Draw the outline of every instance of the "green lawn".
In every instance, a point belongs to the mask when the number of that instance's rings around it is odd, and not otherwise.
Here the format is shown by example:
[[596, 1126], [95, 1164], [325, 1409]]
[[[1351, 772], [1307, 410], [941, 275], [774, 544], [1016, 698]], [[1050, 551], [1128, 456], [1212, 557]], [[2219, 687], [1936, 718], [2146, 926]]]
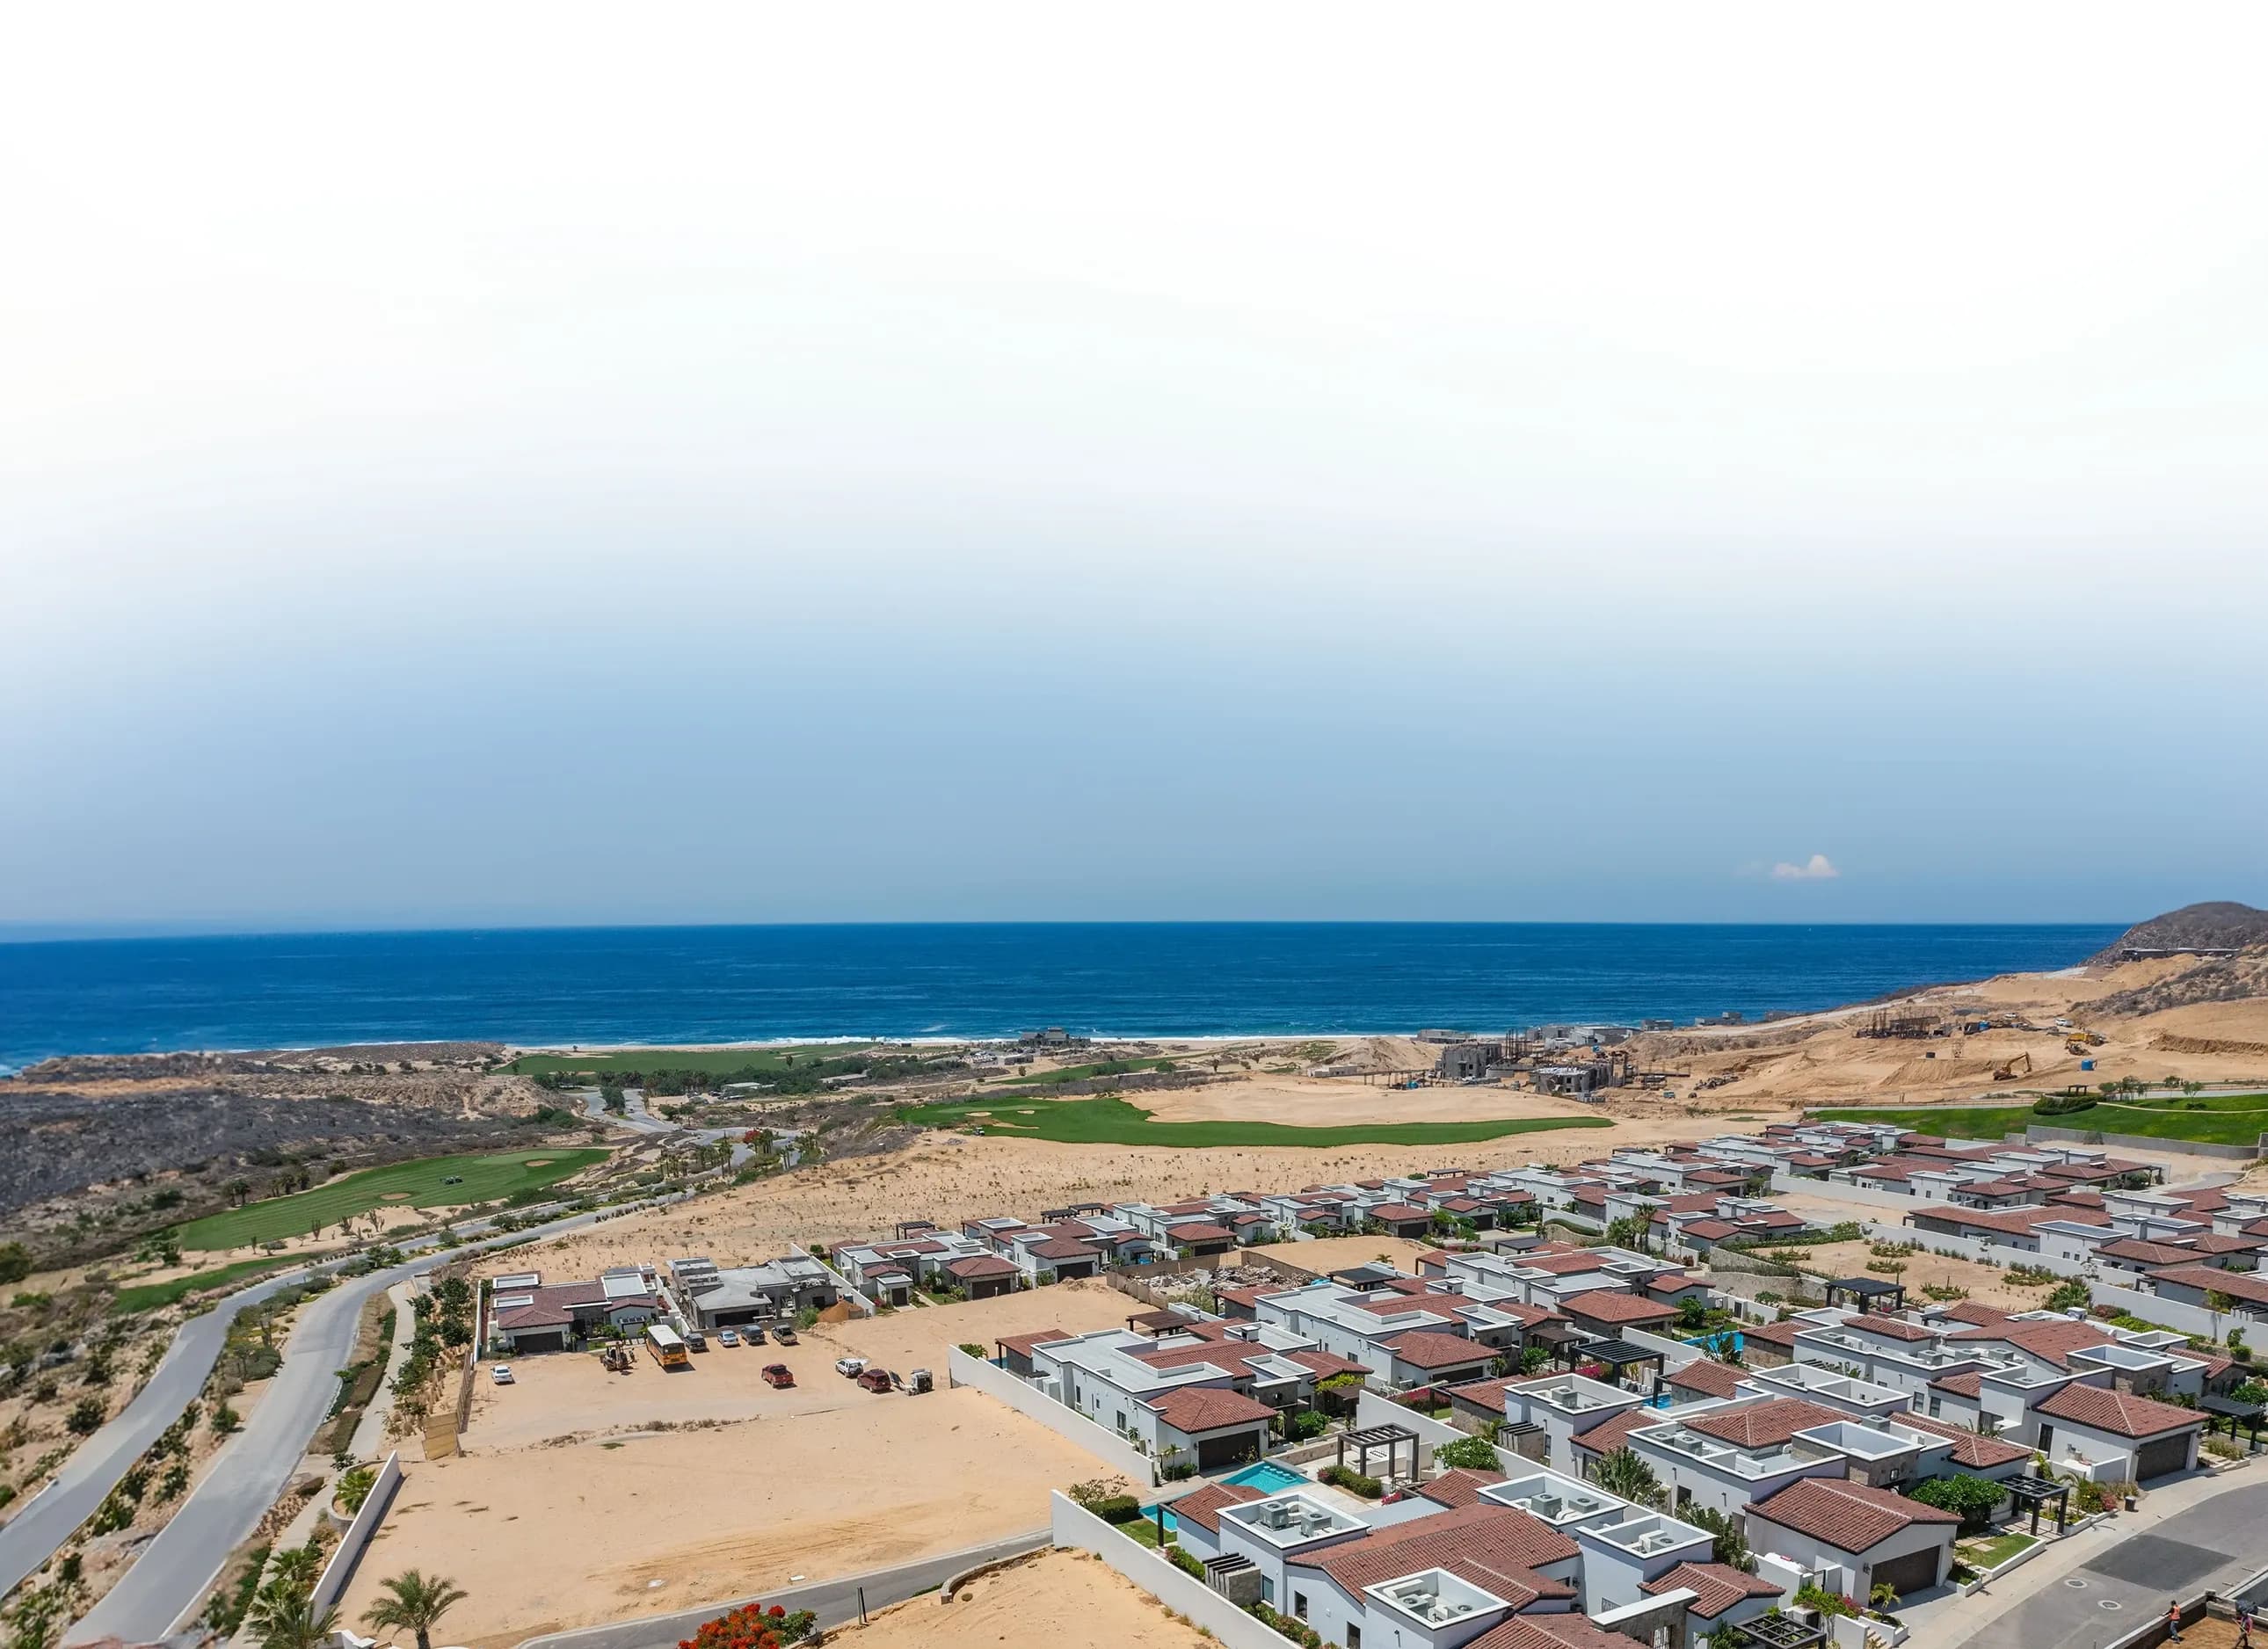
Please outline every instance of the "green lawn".
[[1356, 1144], [1431, 1145], [1466, 1144], [1513, 1135], [1565, 1128], [1612, 1126], [1606, 1117], [1554, 1117], [1488, 1120], [1466, 1123], [1416, 1123], [1311, 1127], [1246, 1121], [1161, 1122], [1121, 1097], [1101, 1096], [1021, 1104], [1011, 1094], [976, 1101], [900, 1108], [899, 1119], [928, 1127], [962, 1129], [983, 1127], [990, 1133], [1063, 1142], [1178, 1146], [1263, 1146], [1326, 1147]]
[[2107, 1102], [2126, 1107], [2181, 1111], [2250, 1112], [2268, 1114], [2268, 1093], [2251, 1093], [2187, 1096], [2177, 1093], [2132, 1094]]
[[2021, 1134], [2033, 1122], [2067, 1123], [2073, 1118], [2043, 1118], [2027, 1105], [1996, 1107], [1931, 1107], [1822, 1109], [1809, 1114], [1820, 1120], [1890, 1123], [1911, 1131], [1942, 1137], [1990, 1139]]
[[520, 1191], [547, 1187], [607, 1157], [605, 1148], [536, 1148], [505, 1152], [462, 1154], [390, 1165], [344, 1174], [307, 1191], [264, 1200], [194, 1221], [179, 1228], [176, 1238], [184, 1250], [217, 1251], [276, 1239], [308, 1234], [317, 1224], [335, 1225], [348, 1217], [383, 1208], [423, 1208], [498, 1201]]
[[2018, 1532], [2006, 1532], [1959, 1543], [1956, 1555], [1973, 1568], [1981, 1571], [1992, 1569], [2037, 1543], [2035, 1537]]
[[2223, 1108], [2204, 1110], [2171, 1109], [2157, 1104], [2104, 1101], [2085, 1110], [2054, 1115], [2039, 1115], [2028, 1106], [1872, 1108], [1821, 1109], [1811, 1114], [1820, 1120], [1890, 1123], [1913, 1131], [1944, 1137], [1989, 1139], [2021, 1134], [2032, 1124], [2199, 1143], [2251, 1145], [2268, 1129], [2268, 1103], [2257, 1109]]
[[1019, 1075], [1004, 1079], [1004, 1086], [1033, 1086], [1058, 1085], [1100, 1077], [1152, 1071], [1191, 1061], [1177, 1061], [1172, 1056], [1149, 1058], [1110, 1061], [1068, 1066], [1045, 1072]]
[[262, 1274], [286, 1269], [306, 1263], [299, 1257], [277, 1255], [239, 1262], [193, 1273], [166, 1282], [129, 1286], [118, 1290], [112, 1308], [114, 1314], [128, 1314], [157, 1309], [175, 1303], [191, 1294], [232, 1288]]
[[531, 1076], [675, 1070], [719, 1074], [750, 1069], [763, 1071], [785, 1069], [793, 1055], [795, 1063], [807, 1063], [814, 1058], [831, 1058], [869, 1050], [871, 1043], [845, 1042], [757, 1049], [705, 1049], [662, 1047], [623, 1049], [600, 1053], [532, 1053], [522, 1056], [501, 1068], [504, 1072]]

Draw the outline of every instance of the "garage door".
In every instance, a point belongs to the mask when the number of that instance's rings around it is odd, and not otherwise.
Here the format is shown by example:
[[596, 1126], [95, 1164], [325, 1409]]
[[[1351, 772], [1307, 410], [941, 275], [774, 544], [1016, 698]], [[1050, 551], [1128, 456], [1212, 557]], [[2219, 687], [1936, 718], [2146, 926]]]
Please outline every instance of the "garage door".
[[1890, 1585], [1900, 1596], [1935, 1585], [1938, 1578], [1939, 1550], [1933, 1547], [1889, 1560], [1879, 1561], [1873, 1565], [1871, 1586]]
[[2188, 1459], [2188, 1435], [2184, 1433], [2157, 1439], [2141, 1446], [2136, 1455], [2135, 1475], [2138, 1481], [2146, 1481], [2167, 1473], [2183, 1469]]

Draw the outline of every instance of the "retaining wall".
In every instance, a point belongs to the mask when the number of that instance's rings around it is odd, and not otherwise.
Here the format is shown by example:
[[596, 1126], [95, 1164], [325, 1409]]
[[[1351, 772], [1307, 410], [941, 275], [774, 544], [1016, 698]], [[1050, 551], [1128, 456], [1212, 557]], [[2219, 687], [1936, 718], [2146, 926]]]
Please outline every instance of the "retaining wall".
[[2192, 1155], [2226, 1160], [2250, 1160], [2264, 1154], [2257, 1139], [2253, 1145], [2224, 1145], [2101, 1131], [2075, 1127], [2035, 1124], [2026, 1130], [2027, 1143], [2072, 1143]]
[[338, 1603], [363, 1553], [383, 1520], [403, 1476], [397, 1450], [386, 1459], [361, 1509], [342, 1535], [313, 1592], [312, 1612], [317, 1615]]
[[1230, 1649], [1284, 1649], [1288, 1640], [1175, 1565], [1161, 1553], [1143, 1545], [1076, 1505], [1059, 1491], [1050, 1491], [1051, 1535], [1057, 1546], [1089, 1551], [1168, 1608], [1180, 1613]]
[[1871, 1207], [1909, 1211], [1918, 1207], [1942, 1206], [1942, 1203], [1913, 1196], [1881, 1191], [1874, 1189], [1776, 1172], [1771, 1177], [1771, 1188], [1777, 1192], [1803, 1195], [1851, 1204], [1854, 1208]]
[[1079, 1445], [1139, 1486], [1153, 1486], [1159, 1482], [1153, 1460], [1118, 1435], [1094, 1423], [1005, 1369], [976, 1358], [954, 1346], [947, 1348], [946, 1370], [949, 1385], [974, 1387]]

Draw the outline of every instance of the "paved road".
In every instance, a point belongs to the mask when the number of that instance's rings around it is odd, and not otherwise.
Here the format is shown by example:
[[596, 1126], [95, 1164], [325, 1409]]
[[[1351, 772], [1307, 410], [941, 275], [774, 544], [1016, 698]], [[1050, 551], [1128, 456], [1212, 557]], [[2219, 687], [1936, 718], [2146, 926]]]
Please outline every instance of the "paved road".
[[1986, 1624], [1965, 1640], [1964, 1649], [2101, 1649], [2163, 1612], [2170, 1597], [2191, 1598], [2206, 1590], [2226, 1591], [2259, 1571], [2268, 1557], [2268, 1483], [2232, 1491], [2133, 1535], [2113, 1534], [2102, 1550], [2079, 1569]]
[[620, 1115], [605, 1110], [600, 1089], [591, 1088], [580, 1091], [585, 1115], [600, 1123], [649, 1135], [670, 1134], [680, 1131], [678, 1124], [653, 1115], [646, 1108], [643, 1092], [623, 1089], [625, 1110]]
[[[65, 1636], [73, 1644], [114, 1634], [129, 1643], [154, 1641], [202, 1605], [218, 1571], [298, 1470], [337, 1389], [336, 1371], [349, 1363], [362, 1305], [372, 1294], [441, 1263], [498, 1243], [555, 1234], [593, 1223], [600, 1215], [594, 1211], [418, 1257], [400, 1266], [347, 1279], [303, 1308], [286, 1347], [284, 1364], [244, 1430], [109, 1594]], [[19, 1579], [45, 1561], [99, 1502], [124, 1469], [202, 1388], [236, 1311], [306, 1274], [296, 1271], [227, 1297], [216, 1310], [188, 1323], [137, 1405], [152, 1396], [170, 1370], [179, 1369], [155, 1406], [147, 1438], [135, 1445], [138, 1426], [99, 1451], [107, 1465], [92, 1465], [80, 1483], [48, 1513], [39, 1500], [0, 1533], [5, 1550], [0, 1576]], [[42, 1517], [26, 1528], [31, 1512]]]
[[724, 1601], [680, 1612], [530, 1638], [518, 1649], [672, 1649], [707, 1621], [746, 1602], [777, 1603], [790, 1610], [812, 1609], [819, 1627], [825, 1630], [858, 1618], [861, 1590], [869, 1610], [904, 1601], [941, 1586], [946, 1579], [971, 1567], [1048, 1547], [1052, 1536], [1043, 1528], [990, 1543], [887, 1568]]

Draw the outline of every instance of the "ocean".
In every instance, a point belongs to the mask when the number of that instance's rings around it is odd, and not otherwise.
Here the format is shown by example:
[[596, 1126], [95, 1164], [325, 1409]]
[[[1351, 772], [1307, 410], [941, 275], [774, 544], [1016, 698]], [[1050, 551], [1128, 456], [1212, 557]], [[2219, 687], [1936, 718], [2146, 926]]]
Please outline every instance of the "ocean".
[[136, 939], [0, 944], [0, 1068], [60, 1054], [304, 1047], [370, 1042], [491, 1039], [531, 1044], [680, 1043], [841, 1037], [994, 1037], [1058, 1024], [1075, 1032], [1155, 1037], [1503, 1028], [1558, 1021], [1617, 1022], [1826, 1008], [1923, 984], [2074, 965], [2118, 936], [2112, 925], [1707, 925], [1359, 924], [1071, 924], [679, 927]]

